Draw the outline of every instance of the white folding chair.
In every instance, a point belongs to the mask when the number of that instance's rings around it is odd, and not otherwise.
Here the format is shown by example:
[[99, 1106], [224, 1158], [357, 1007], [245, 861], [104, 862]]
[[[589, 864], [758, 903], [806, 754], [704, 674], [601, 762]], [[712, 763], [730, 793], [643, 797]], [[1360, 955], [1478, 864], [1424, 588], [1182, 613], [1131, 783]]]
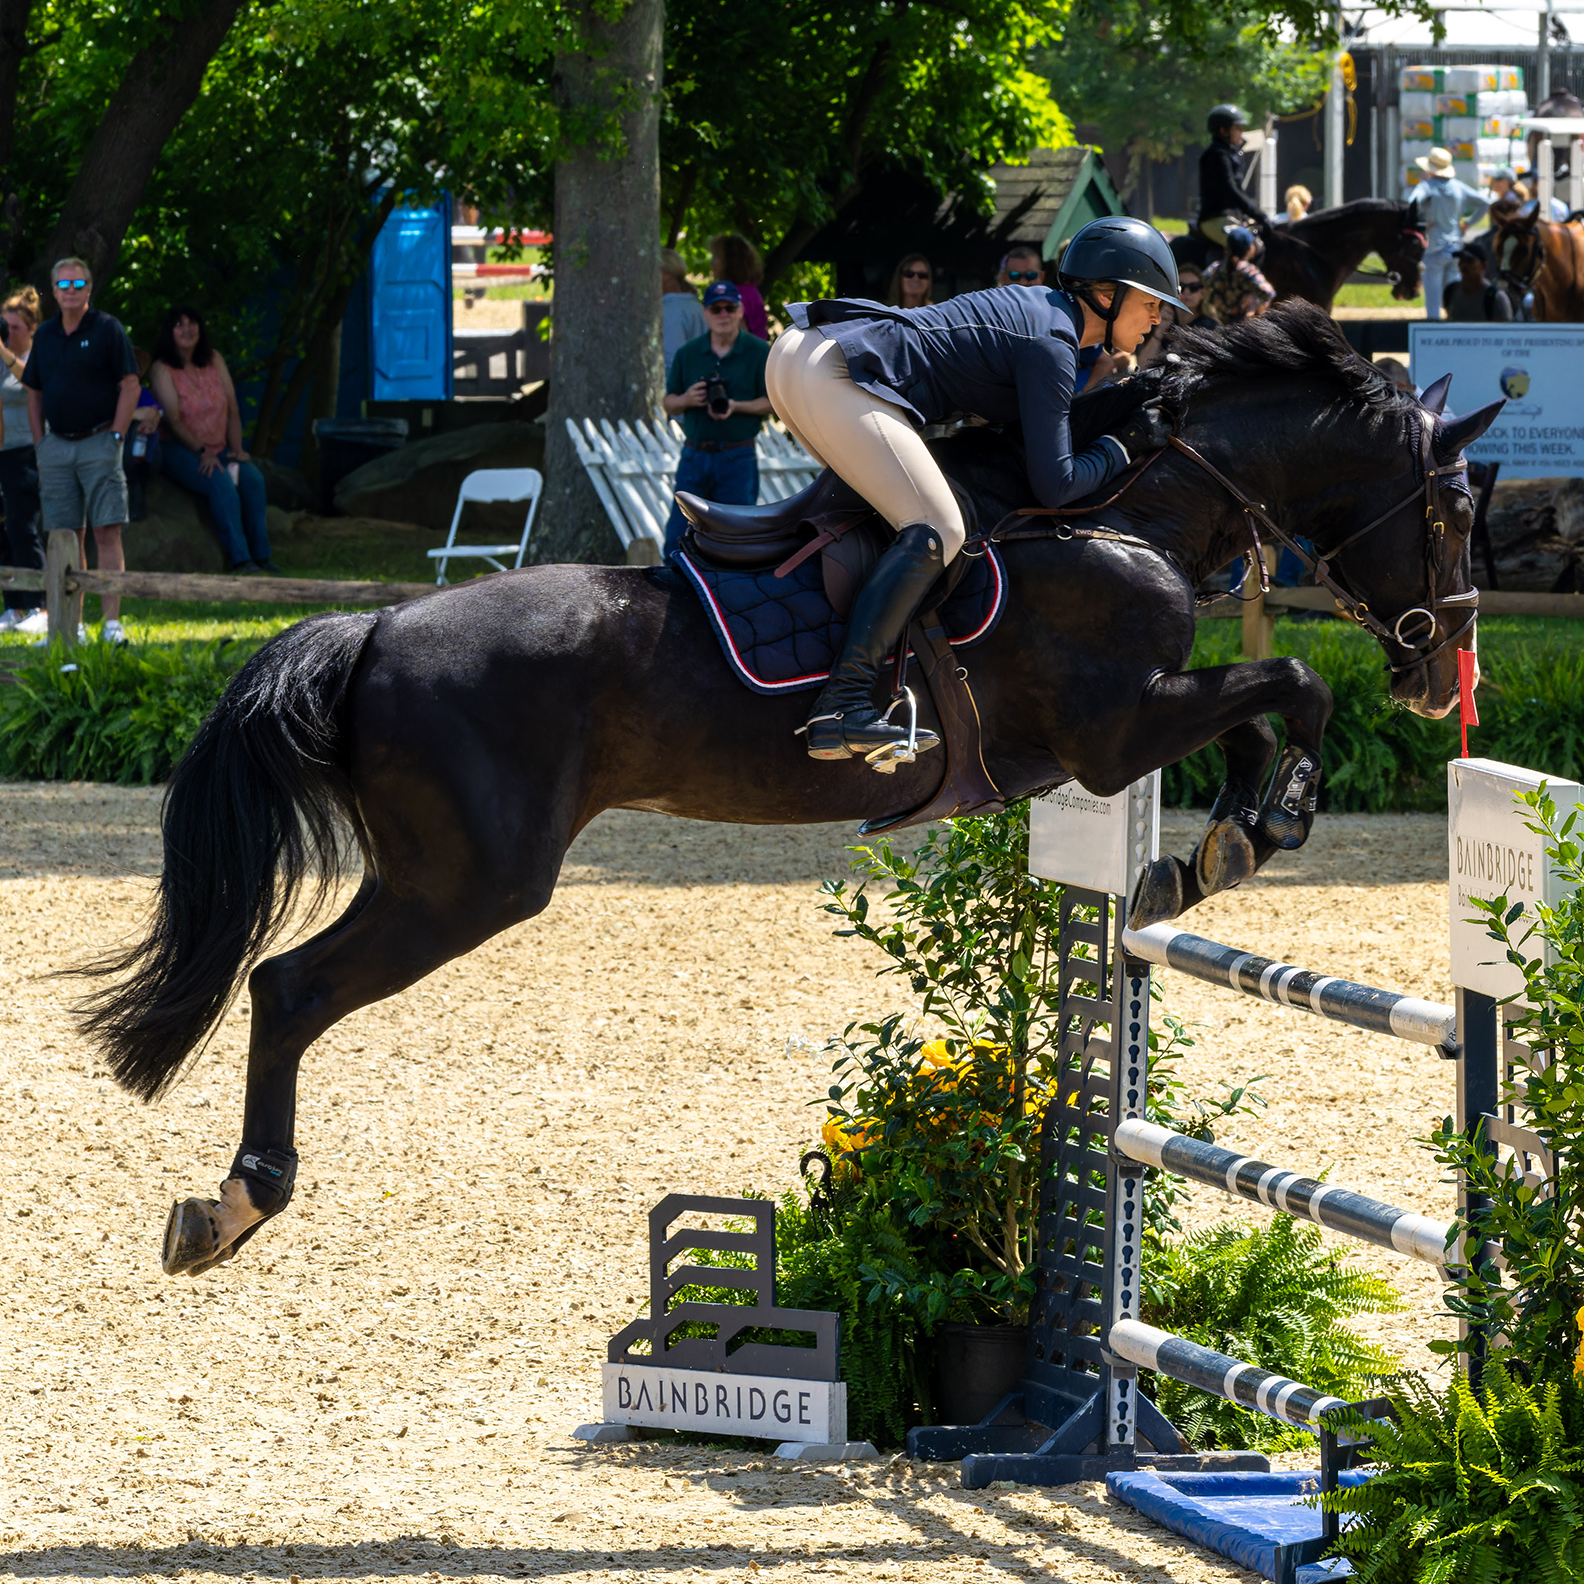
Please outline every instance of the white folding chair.
[[[533, 468], [476, 470], [465, 477], [460, 487], [456, 507], [445, 547], [427, 551], [429, 557], [438, 561], [436, 585], [445, 585], [447, 562], [454, 558], [475, 557], [485, 559], [495, 570], [507, 570], [499, 557], [515, 553], [514, 569], [522, 566], [543, 484], [542, 474]], [[517, 544], [489, 545], [457, 545], [456, 536], [465, 505], [469, 502], [528, 502], [528, 510], [520, 540]]]

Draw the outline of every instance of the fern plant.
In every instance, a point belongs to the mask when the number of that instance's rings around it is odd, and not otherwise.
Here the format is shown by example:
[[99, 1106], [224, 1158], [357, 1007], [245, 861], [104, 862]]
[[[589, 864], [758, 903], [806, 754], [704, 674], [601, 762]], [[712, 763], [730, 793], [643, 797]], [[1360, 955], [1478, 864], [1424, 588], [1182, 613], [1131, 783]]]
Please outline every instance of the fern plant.
[[[1388, 1282], [1325, 1251], [1317, 1227], [1280, 1214], [1265, 1228], [1222, 1223], [1172, 1242], [1148, 1237], [1141, 1308], [1143, 1320], [1203, 1345], [1350, 1400], [1366, 1396], [1396, 1370], [1394, 1358], [1341, 1324], [1349, 1315], [1400, 1310], [1402, 1301]], [[1145, 1374], [1140, 1382], [1193, 1447], [1266, 1450], [1308, 1443], [1306, 1434], [1163, 1375]]]
[[1390, 1393], [1397, 1421], [1373, 1424], [1372, 1478], [1321, 1498], [1322, 1506], [1353, 1517], [1334, 1551], [1350, 1561], [1361, 1584], [1562, 1584], [1584, 1578], [1584, 1386], [1575, 1375], [1535, 1386], [1518, 1381], [1494, 1364], [1477, 1392], [1459, 1375], [1441, 1397], [1419, 1382], [1400, 1386]]

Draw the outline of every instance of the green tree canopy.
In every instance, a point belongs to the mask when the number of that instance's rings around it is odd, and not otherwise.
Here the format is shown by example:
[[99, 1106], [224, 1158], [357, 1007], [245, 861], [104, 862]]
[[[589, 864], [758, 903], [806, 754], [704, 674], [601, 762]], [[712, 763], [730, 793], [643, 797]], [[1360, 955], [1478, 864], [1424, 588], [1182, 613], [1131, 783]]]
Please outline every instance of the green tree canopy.
[[1129, 176], [1122, 195], [1129, 198], [1148, 160], [1165, 161], [1205, 141], [1205, 112], [1218, 101], [1236, 101], [1256, 124], [1268, 113], [1287, 114], [1311, 107], [1326, 91], [1332, 55], [1319, 41], [1300, 42], [1273, 27], [1270, 8], [1248, 0], [1211, 7], [1194, 3], [1166, 9], [1143, 0], [1079, 0], [1059, 47], [1042, 49], [1035, 58], [1058, 102], [1077, 120], [1098, 124], [1103, 147], [1127, 154]]
[[713, 230], [740, 229], [766, 253], [767, 281], [778, 278], [822, 225], [860, 199], [868, 177], [901, 163], [918, 171], [940, 190], [988, 193], [984, 171], [1002, 157], [1020, 158], [1031, 146], [1071, 142], [1070, 126], [1043, 79], [1028, 67], [1031, 53], [1056, 43], [1066, 14], [1065, 0], [955, 0], [939, 5], [902, 0], [793, 0], [780, 6], [746, 8], [721, 0], [671, 0], [667, 29], [667, 111], [661, 134], [663, 222], [673, 242], [685, 236], [695, 251]]

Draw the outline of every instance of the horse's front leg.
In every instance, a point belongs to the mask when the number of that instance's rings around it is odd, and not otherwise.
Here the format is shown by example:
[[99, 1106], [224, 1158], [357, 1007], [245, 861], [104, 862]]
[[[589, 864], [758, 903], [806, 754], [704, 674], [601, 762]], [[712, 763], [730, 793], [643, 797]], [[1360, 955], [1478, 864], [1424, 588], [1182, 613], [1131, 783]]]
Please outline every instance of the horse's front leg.
[[[1210, 895], [1235, 887], [1256, 872], [1274, 852], [1301, 847], [1311, 829], [1321, 770], [1321, 743], [1332, 706], [1331, 693], [1319, 675], [1297, 660], [1285, 658], [1155, 677], [1122, 728], [1113, 776], [1123, 784], [1214, 742], [1222, 748], [1227, 776], [1201, 839], [1189, 861], [1163, 855], [1141, 875], [1130, 905], [1130, 919], [1139, 927], [1173, 917]], [[1266, 716], [1281, 715], [1288, 735], [1273, 775], [1268, 774], [1277, 753], [1277, 740]]]

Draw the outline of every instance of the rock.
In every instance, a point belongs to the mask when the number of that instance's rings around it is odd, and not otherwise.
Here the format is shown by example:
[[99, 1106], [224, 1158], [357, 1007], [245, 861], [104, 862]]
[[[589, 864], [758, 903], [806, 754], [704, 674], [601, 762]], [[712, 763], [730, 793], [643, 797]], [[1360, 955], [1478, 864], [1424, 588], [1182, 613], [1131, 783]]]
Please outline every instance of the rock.
[[300, 471], [271, 460], [254, 457], [254, 462], [264, 476], [268, 501], [271, 506], [278, 507], [289, 513], [313, 508], [316, 493], [308, 480]]
[[[335, 508], [347, 514], [413, 522], [443, 533], [449, 529], [463, 477], [475, 470], [497, 468], [543, 468], [544, 435], [538, 425], [506, 422], [481, 425], [410, 442], [360, 467], [339, 481], [335, 493]], [[515, 504], [474, 504], [469, 504], [458, 534], [463, 541], [504, 543], [519, 538], [526, 508]]]
[[146, 480], [146, 516], [129, 524], [124, 535], [128, 567], [138, 570], [213, 573], [225, 571], [225, 558], [205, 504], [195, 495], [158, 473]]
[[[1487, 517], [1500, 588], [1504, 591], [1543, 592], [1571, 592], [1584, 586], [1579, 570], [1584, 558], [1584, 479], [1523, 479], [1499, 480], [1492, 495]], [[1489, 584], [1483, 552], [1476, 546], [1473, 559], [1476, 582], [1483, 587]]]

